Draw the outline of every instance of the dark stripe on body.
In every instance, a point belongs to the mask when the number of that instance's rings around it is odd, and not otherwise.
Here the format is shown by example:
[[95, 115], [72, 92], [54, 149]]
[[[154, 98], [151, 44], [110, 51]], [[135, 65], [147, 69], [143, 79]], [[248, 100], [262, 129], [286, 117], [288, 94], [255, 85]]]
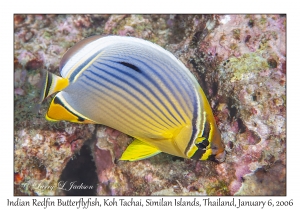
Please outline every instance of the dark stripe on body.
[[[101, 75], [94, 72], [90, 70], [87, 70], [87, 74], [89, 72], [94, 75], [116, 86], [125, 91], [132, 96], [136, 100], [143, 104], [147, 109], [151, 111], [153, 115], [155, 114], [154, 112], [145, 102], [135, 95], [132, 94], [127, 88], [120, 85], [120, 83], [116, 83], [111, 80], [111, 79], [104, 77], [104, 75]], [[107, 72], [102, 69], [103, 71], [102, 71], [115, 78], [116, 78], [118, 82], [119, 80], [136, 90], [141, 94], [149, 101], [151, 102], [147, 96], [148, 95], [146, 95], [136, 87], [133, 87], [133, 84], [129, 83], [128, 81], [114, 75], [109, 72]], [[169, 126], [172, 127], [171, 125], [164, 120], [160, 118], [160, 120], [161, 120], [165, 123], [163, 124], [159, 123], [148, 114], [144, 112], [136, 105], [136, 109], [138, 109], [145, 114], [151, 118], [159, 124], [164, 127], [167, 129], [170, 129], [164, 126], [166, 125], [165, 124]], [[128, 100], [124, 99], [124, 96], [115, 90], [106, 86], [104, 87], [109, 88], [109, 90], [113, 92], [122, 98], [127, 101]], [[102, 86], [104, 86], [104, 84], [96, 80], [92, 80], [95, 82], [99, 85]], [[160, 110], [158, 106], [152, 103], [158, 110]], [[87, 77], [90, 79], [92, 78], [85, 74], [83, 75]], [[169, 121], [176, 125], [176, 124], [169, 119]], [[163, 115], [167, 118], [168, 120], [167, 116]], [[156, 115], [158, 118], [160, 117]], [[160, 113], [164, 114], [163, 112]]]
[[[161, 81], [162, 79], [163, 84], [167, 86], [168, 90], [170, 90], [172, 94], [177, 100], [180, 105], [180, 106], [184, 111], [187, 116], [188, 116], [182, 105], [180, 101], [177, 97], [179, 95], [178, 90], [179, 89], [174, 90], [170, 87], [168, 82], [165, 79], [163, 75], [158, 75], [156, 71], [147, 64], [140, 60], [138, 60], [134, 58], [132, 58], [144, 66], [145, 66], [146, 69], [152, 69], [153, 71], [145, 72], [143, 75], [146, 79], [154, 85], [163, 95], [168, 101], [172, 107], [179, 116], [183, 122], [187, 123], [184, 118], [178, 110], [176, 106], [173, 102], [169, 97], [168, 95], [161, 87], [157, 82], [156, 79], [155, 81], [151, 75], [152, 74], [155, 74]], [[170, 114], [179, 122], [171, 112]], [[161, 69], [161, 67], [157, 66], [156, 65], [157, 69]], [[153, 60], [152, 63], [154, 64]], [[150, 74], [149, 74], [150, 72], [152, 73]], [[140, 68], [143, 69], [145, 68]], [[160, 71], [163, 72], [165, 71]], [[138, 66], [140, 66], [139, 64]], [[167, 76], [166, 74], [165, 76]]]
[[[138, 54], [137, 57], [138, 58], [128, 55], [121, 59], [124, 59], [141, 63], [147, 67], [147, 68], [153, 70], [151, 71], [145, 71], [145, 73], [148, 77], [148, 79], [150, 75], [154, 73], [157, 77], [163, 80], [164, 84], [166, 84], [167, 85], [169, 90], [171, 90], [173, 95], [176, 96], [178, 90], [180, 90], [182, 96], [184, 101], [189, 100], [195, 100], [195, 94], [192, 97], [191, 93], [195, 93], [195, 91], [192, 87], [195, 85], [193, 83], [188, 76], [184, 77], [182, 76], [187, 73], [185, 73], [183, 69], [182, 70], [180, 66], [177, 66], [180, 68], [171, 68], [175, 66], [169, 63], [171, 62], [164, 62], [156, 59], [154, 60], [150, 60], [148, 56], [143, 56], [143, 54]], [[171, 83], [175, 85], [176, 91], [176, 92], [170, 88], [169, 83]], [[151, 67], [141, 60], [142, 59], [154, 66], [154, 68]], [[187, 106], [190, 110], [189, 111], [193, 109], [193, 106], [191, 106], [187, 102]], [[179, 102], [181, 107], [183, 108], [183, 104], [181, 104], [180, 100], [176, 97], [178, 102]], [[120, 59], [119, 57], [111, 56], [111, 58]], [[178, 84], [178, 81], [185, 81], [182, 83]], [[165, 78], [167, 78], [171, 81], [166, 81]], [[167, 59], [171, 59], [172, 58], [167, 57]], [[173, 70], [175, 69], [178, 70], [178, 71]], [[167, 69], [165, 70], [162, 69]], [[159, 71], [156, 70], [161, 70]], [[187, 81], [184, 80], [189, 80]]]
[[[207, 150], [202, 150], [205, 149], [209, 144], [209, 140], [208, 142], [209, 137], [209, 133], [211, 128], [210, 129], [210, 125], [206, 120], [203, 132], [201, 137], [202, 137], [206, 138], [201, 142], [195, 145], [199, 148], [198, 149], [191, 158], [199, 160], [205, 152]], [[188, 151], [191, 147], [193, 143], [194, 145], [194, 139], [198, 138], [195, 135], [194, 137], [195, 138], [190, 140], [188, 145], [185, 151], [185, 153], [186, 155]], [[194, 134], [194, 129], [193, 132]], [[193, 134], [191, 135], [193, 136]]]
[[[193, 108], [192, 125], [193, 126], [192, 131], [191, 138], [189, 139], [189, 143], [185, 151], [185, 155], [187, 152], [189, 148], [190, 150], [190, 148], [197, 136], [199, 128], [197, 128], [197, 121], [199, 112], [199, 108], [197, 103], [196, 96], [191, 96], [190, 94], [186, 94], [190, 97], [193, 97], [193, 99], [191, 98], [188, 99], [191, 100]], [[169, 90], [170, 89], [171, 91], [171, 87], [167, 84], [169, 84], [168, 81], [166, 81], [164, 76], [168, 76], [166, 75], [160, 75], [155, 71], [153, 71], [157, 76], [163, 80], [164, 84], [166, 84]], [[153, 65], [158, 68], [152, 68], [140, 60], [137, 60], [139, 62], [146, 66], [150, 69], [160, 69], [156, 64], [155, 62], [152, 62]], [[175, 81], [170, 77], [167, 78], [173, 81], [171, 81], [171, 82], [175, 83]], [[169, 67], [159, 62], [161, 64], [166, 68], [169, 69]], [[193, 88], [192, 91], [189, 87], [189, 91], [195, 93], [195, 91]], [[177, 93], [171, 92], [176, 96]], [[143, 58], [148, 60], [148, 62], [150, 62], [149, 59], [145, 58]], [[180, 101], [177, 97], [177, 99], [180, 104]], [[183, 105], [181, 104], [180, 105], [183, 109]], [[136, 60], [136, 59], [131, 57], [131, 59], [132, 59]], [[181, 81], [176, 78], [177, 79], [176, 83], [178, 81]], [[175, 109], [178, 113], [179, 113], [177, 109]], [[152, 78], [148, 77], [149, 80]], [[185, 86], [185, 91], [187, 91]], [[186, 112], [184, 113], [188, 116]], [[160, 72], [164, 72], [165, 73], [164, 71], [160, 71]], [[171, 70], [169, 70], [170, 72], [171, 74]], [[199, 94], [199, 98], [201, 97]], [[207, 123], [205, 126], [207, 127]], [[189, 107], [188, 103], [187, 106]]]
[[[123, 111], [122, 108], [113, 104], [111, 104], [111, 106], [104, 105], [102, 102], [102, 106], [103, 106], [110, 111], [109, 116], [110, 114], [114, 120], [120, 121], [120, 118], [121, 119], [126, 122], [123, 124], [127, 125], [124, 127], [128, 127], [128, 125], [133, 125], [132, 129], [130, 130], [143, 130], [148, 133], [149, 130], [144, 130], [144, 128], [150, 129], [151, 130], [156, 133], [161, 133], [167, 129], [158, 128], [158, 127], [152, 124], [155, 127], [159, 129], [157, 130], [153, 130], [153, 128], [150, 128], [145, 125], [142, 125], [142, 123], [132, 124], [133, 123], [127, 120], [128, 119], [134, 119], [132, 115], [128, 115], [127, 113], [137, 113], [134, 111], [137, 108], [133, 109], [130, 107], [126, 107], [124, 108], [130, 111], [130, 112]], [[105, 85], [106, 84], [101, 84], [102, 88], [108, 90], [108, 91], [103, 90], [99, 89], [95, 85], [91, 84], [91, 81], [99, 85], [98, 81], [86, 75], [82, 75], [84, 76], [88, 79], [89, 83], [86, 81], [82, 81], [83, 85], [83, 86], [87, 91], [92, 93], [96, 96], [98, 96], [99, 97], [94, 97], [96, 101], [97, 102], [102, 99], [101, 95], [105, 95], [112, 99], [112, 100], [118, 102], [121, 106], [120, 100], [111, 95], [109, 91], [115, 92], [110, 87]], [[118, 114], [116, 118], [111, 115], [117, 114], [116, 113], [115, 109], [119, 109], [122, 113], [122, 114], [126, 116], [126, 118], [122, 117]], [[114, 106], [115, 110], [110, 107]], [[117, 92], [116, 95], [120, 96]], [[109, 100], [108, 103], [110, 103]], [[140, 119], [142, 119], [141, 116]]]
[[[69, 78], [70, 82], [73, 82], [74, 79], [83, 68], [87, 67], [87, 66], [91, 60], [92, 60], [102, 51], [100, 50], [99, 50], [96, 52], [86, 60], [82, 63], [75, 69], [74, 69]], [[76, 62], [75, 65], [77, 64]], [[72, 66], [71, 68], [73, 68]]]
[[206, 147], [209, 145], [209, 141], [206, 139], [204, 140], [200, 143], [199, 143], [195, 145], [199, 148], [198, 149], [191, 158], [192, 159], [199, 160], [203, 155], [206, 151]]
[[[133, 83], [129, 83], [129, 81], [123, 78], [119, 74], [122, 74], [132, 78], [140, 85], [141, 85], [147, 89], [164, 107], [172, 117], [176, 120], [178, 124], [181, 124], [175, 117], [172, 113], [159, 97], [157, 97], [153, 90], [147, 85], [143, 83], [143, 81], [132, 72], [125, 71], [121, 69], [117, 69], [116, 67], [109, 65], [105, 63], [97, 63], [101, 65], [117, 71], [113, 71], [107, 70], [98, 66], [92, 65], [100, 71], [105, 73], [113, 77], [118, 81], [120, 81], [126, 84], [138, 92], [142, 95], [148, 100], [146, 101], [152, 102], [148, 96], [142, 91]], [[129, 94], [133, 96], [134, 98], [140, 102], [146, 107], [153, 113], [155, 113], [145, 102], [136, 96], [132, 94], [129, 90], [124, 87], [121, 86], [120, 83], [115, 83], [110, 80], [106, 78], [105, 78], [99, 74], [94, 73], [92, 70], [87, 70], [89, 71], [94, 74], [95, 74], [103, 79], [107, 81], [109, 81], [116, 86], [123, 89]], [[176, 125], [176, 123], [172, 121], [174, 120], [168, 118], [163, 111], [161, 111], [159, 107], [154, 103], [152, 103], [157, 110], [160, 110], [160, 113], [166, 117], [166, 119], [167, 119], [175, 125]], [[172, 126], [170, 124], [161, 119], [163, 121], [170, 126]], [[159, 88], [158, 91], [162, 91]], [[117, 74], [112, 74], [116, 72]], [[154, 87], [158, 88], [157, 86]]]
[[[150, 75], [154, 73], [164, 84], [172, 94], [177, 100], [180, 106], [186, 115], [189, 116], [182, 103], [188, 100], [192, 103], [186, 103], [186, 108], [192, 109], [187, 112], [191, 112], [193, 109], [193, 117], [192, 122], [194, 127], [197, 119], [196, 117], [199, 111], [194, 109], [197, 107], [197, 98], [195, 95], [195, 91], [191, 85], [192, 81], [185, 82], [178, 84], [178, 81], [182, 81], [183, 75], [186, 73], [180, 68], [174, 68], [180, 71], [174, 71], [173, 66], [175, 65], [168, 65], [170, 59], [168, 55], [164, 56], [164, 51], [161, 52], [155, 49], [151, 49], [149, 57], [146, 53], [150, 50], [143, 50], [142, 47], [148, 47], [144, 46], [140, 47], [136, 45], [130, 45], [130, 48], [134, 50], [135, 56], [130, 53], [119, 57], [115, 57], [120, 49], [124, 51], [125, 53], [130, 52], [126, 45], [119, 44], [118, 48], [114, 50], [113, 46], [109, 47], [105, 50], [109, 53], [100, 57], [103, 59], [108, 59], [115, 58], [120, 65], [126, 66], [134, 70], [132, 75], [130, 71], [125, 73], [123, 70], [122, 73], [133, 78], [134, 72], [142, 71], [136, 64], [136, 62], [140, 63], [151, 71], [141, 74], [150, 81], [162, 94], [167, 100], [176, 112], [185, 123], [185, 119], [178, 110], [176, 106], [173, 102], [169, 97], [167, 93], [161, 89], [158, 83]], [[73, 80], [80, 70], [83, 68], [102, 51], [105, 49], [100, 49], [94, 53], [94, 54], [71, 73], [70, 80]], [[173, 118], [179, 123], [180, 123], [159, 97], [155, 96], [155, 94], [152, 89], [148, 87], [148, 89], [151, 93], [164, 107]], [[147, 96], [137, 88], [127, 82], [123, 81], [123, 82], [136, 90], [151, 102]], [[163, 57], [162, 61], [157, 59], [157, 52], [162, 53]], [[141, 102], [153, 113], [153, 110], [149, 109], [149, 107], [135, 96], [131, 95]], [[196, 136], [196, 130], [197, 129], [193, 128], [192, 136]], [[108, 67], [116, 69], [119, 74], [120, 69], [107, 65]], [[183, 101], [179, 100], [178, 90], [179, 90]], [[175, 90], [169, 84], [173, 82]], [[187, 75], [183, 78], [190, 80], [190, 79]], [[163, 115], [172, 122], [166, 115], [162, 112]], [[161, 110], [154, 104], [153, 104], [156, 109]], [[132, 64], [132, 60], [137, 61]], [[144, 62], [147, 61], [151, 66]], [[167, 71], [161, 68], [164, 67]], [[154, 59], [155, 60], [150, 60], [149, 58]], [[126, 92], [130, 94], [127, 89]], [[144, 83], [144, 87], [147, 87]], [[114, 74], [109, 74], [112, 76]], [[101, 63], [99, 64], [106, 65]], [[175, 66], [177, 67], [177, 63]], [[120, 78], [116, 78], [120, 80]], [[168, 62], [161, 62], [166, 61]], [[141, 82], [140, 80], [137, 81]]]
[[121, 64], [134, 70], [137, 72], [141, 73], [141, 70], [136, 66], [126, 62], [118, 62]]
[[211, 128], [209, 122], [206, 121], [205, 124], [204, 130], [202, 134], [202, 137], [206, 137], [204, 138], [209, 139], [209, 135]]
[[[161, 89], [159, 84], [153, 80], [154, 79], [150, 77], [146, 77], [149, 75], [143, 74], [142, 74], [144, 78], [146, 78], [149, 82], [153, 84], [153, 86], [157, 88], [159, 92], [163, 94], [163, 95], [168, 101], [172, 107], [175, 111], [179, 115], [182, 120], [183, 121], [185, 122], [184, 118], [182, 116], [178, 111], [176, 107], [172, 101], [165, 92]], [[181, 124], [180, 122], [167, 107], [159, 97], [153, 92], [151, 88], [150, 88], [140, 80], [138, 79], [140, 78], [134, 77], [136, 78], [138, 83], [141, 84], [149, 90], [159, 101], [165, 108], [172, 117], [180, 124]], [[126, 75], [132, 77], [135, 75], [133, 74], [128, 74], [128, 72], [119, 71], [121, 70], [119, 69], [118, 69], [105, 63], [106, 64], [102, 63], [100, 64], [105, 65], [118, 71], [118, 72], [122, 72]], [[132, 85], [128, 83], [128, 81], [118, 78], [127, 84], [131, 86]], [[144, 95], [138, 88], [139, 87], [135, 87], [136, 90]], [[169, 90], [172, 91], [172, 89], [168, 87]], [[171, 93], [174, 95], [175, 95], [173, 92]], [[154, 70], [153, 73], [155, 73]], [[177, 101], [179, 102], [178, 99]], [[108, 73], [107, 71], [106, 73]], [[165, 85], [167, 85], [166, 83]]]
[[[112, 50], [114, 49], [113, 47], [114, 45], [107, 48], [108, 56], [103, 55], [102, 58], [109, 58], [107, 59], [115, 58], [118, 60], [123, 60], [120, 63], [125, 63], [123, 64], [128, 63], [129, 65], [133, 65], [129, 63], [128, 62], [124, 62], [124, 60], [129, 60], [125, 58], [130, 58], [141, 62], [147, 67], [150, 69], [154, 69], [152, 68], [151, 68], [143, 62], [132, 57], [127, 55], [124, 55], [124, 57], [116, 57], [112, 55], [111, 54], [111, 53], [116, 54], [119, 50], [126, 52], [128, 51], [128, 47], [125, 45], [123, 45], [120, 43], [117, 44], [119, 45], [117, 50]], [[95, 52], [90, 58], [85, 61], [71, 73], [70, 77], [70, 81], [73, 81], [75, 76], [77, 75], [79, 71], [83, 68], [102, 51], [105, 49], [100, 49]], [[167, 75], [165, 74], [166, 77], [170, 78], [170, 76], [176, 75], [176, 70], [175, 72], [168, 68], [168, 67], [169, 66], [164, 63], [162, 63], [157, 60], [154, 61], [157, 61], [168, 70], [173, 75]], [[148, 52], [147, 48], [146, 50], [141, 49], [141, 47], [134, 45], [133, 46], [129, 46], [131, 47], [135, 50], [139, 52]], [[148, 61], [149, 62], [153, 63], [153, 60], [149, 60], [149, 57], [142, 56], [143, 54], [141, 53], [135, 56], [139, 57], [137, 58], [142, 58]], [[193, 91], [195, 91], [190, 89], [188, 90], [186, 89], [187, 85], [185, 84], [184, 83], [184, 88], [187, 95], [189, 95], [189, 92]], [[152, 57], [156, 57], [159, 56], [155, 53], [160, 51], [155, 49], [151, 49], [154, 53], [155, 51], [154, 56], [150, 56]], [[179, 75], [180, 79], [176, 76], [177, 81], [183, 80], [182, 79], [182, 74]], [[164, 84], [168, 84], [163, 78], [163, 76], [159, 75], [158, 74], [159, 78], [162, 77]], [[161, 67], [156, 65], [157, 69], [161, 69]], [[176, 96], [176, 92], [174, 95], [174, 89], [172, 92], [174, 96]], [[175, 84], [177, 83], [173, 80], [171, 81]], [[180, 116], [182, 117], [179, 112], [175, 109]], [[188, 104], [186, 105], [190, 108], [193, 108], [188, 106], [190, 105]], [[169, 90], [173, 90], [169, 87], [168, 85]], [[163, 54], [165, 52], [159, 52]], [[167, 55], [167, 59], [171, 59], [168, 57]], [[151, 71], [156, 73], [158, 73], [155, 71]], [[177, 99], [180, 104], [180, 100]], [[174, 107], [174, 104], [171, 105]], [[170, 101], [169, 99], [168, 97], [168, 101]], [[181, 103], [181, 107], [183, 107]], [[165, 73], [164, 71], [161, 72]], [[186, 97], [185, 100], [187, 100]]]
[[198, 112], [198, 106], [194, 106], [194, 110], [193, 114], [192, 125], [193, 129], [192, 127], [192, 134], [190, 139], [188, 145], [185, 150], [185, 153], [186, 155], [188, 150], [186, 149], [190, 148], [191, 145], [197, 137], [198, 132], [199, 134], [199, 129], [201, 128], [197, 128], [197, 123], [198, 115], [202, 115]]

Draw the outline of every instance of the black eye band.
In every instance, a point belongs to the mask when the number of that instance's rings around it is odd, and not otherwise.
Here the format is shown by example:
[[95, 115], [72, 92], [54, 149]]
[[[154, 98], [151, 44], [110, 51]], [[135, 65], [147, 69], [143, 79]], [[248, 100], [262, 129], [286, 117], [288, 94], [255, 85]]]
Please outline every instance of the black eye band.
[[195, 145], [199, 148], [198, 149], [191, 158], [192, 159], [199, 160], [203, 155], [206, 151], [206, 147], [209, 145], [209, 141], [206, 139], [205, 139], [200, 143], [199, 143]]

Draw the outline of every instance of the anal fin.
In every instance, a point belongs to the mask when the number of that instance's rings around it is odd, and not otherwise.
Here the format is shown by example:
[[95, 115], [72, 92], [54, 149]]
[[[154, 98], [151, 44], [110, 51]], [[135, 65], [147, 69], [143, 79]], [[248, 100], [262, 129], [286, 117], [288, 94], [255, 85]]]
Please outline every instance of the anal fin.
[[135, 161], [145, 159], [155, 155], [161, 152], [160, 150], [155, 147], [135, 138], [133, 142], [129, 145], [123, 153], [120, 159], [121, 160]]

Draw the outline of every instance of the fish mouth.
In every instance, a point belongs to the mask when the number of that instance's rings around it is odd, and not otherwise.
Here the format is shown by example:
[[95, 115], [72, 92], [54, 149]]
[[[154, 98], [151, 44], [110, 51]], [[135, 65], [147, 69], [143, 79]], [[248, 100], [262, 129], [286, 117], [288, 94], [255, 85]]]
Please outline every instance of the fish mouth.
[[221, 163], [225, 161], [226, 156], [226, 152], [224, 149], [224, 151], [217, 154], [213, 154], [209, 156], [207, 160], [209, 160], [217, 163]]
[[221, 162], [220, 163], [225, 161], [226, 156], [226, 152], [227, 151], [223, 150], [224, 151], [215, 155], [215, 159], [217, 162]]

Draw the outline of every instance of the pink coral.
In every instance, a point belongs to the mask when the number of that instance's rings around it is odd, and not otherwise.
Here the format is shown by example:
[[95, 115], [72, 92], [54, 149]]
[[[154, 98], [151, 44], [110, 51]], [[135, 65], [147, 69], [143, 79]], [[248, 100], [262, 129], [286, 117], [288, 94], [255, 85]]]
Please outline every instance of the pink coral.
[[14, 91], [15, 94], [18, 95], [24, 95], [25, 91], [24, 90], [20, 88], [16, 88]]

